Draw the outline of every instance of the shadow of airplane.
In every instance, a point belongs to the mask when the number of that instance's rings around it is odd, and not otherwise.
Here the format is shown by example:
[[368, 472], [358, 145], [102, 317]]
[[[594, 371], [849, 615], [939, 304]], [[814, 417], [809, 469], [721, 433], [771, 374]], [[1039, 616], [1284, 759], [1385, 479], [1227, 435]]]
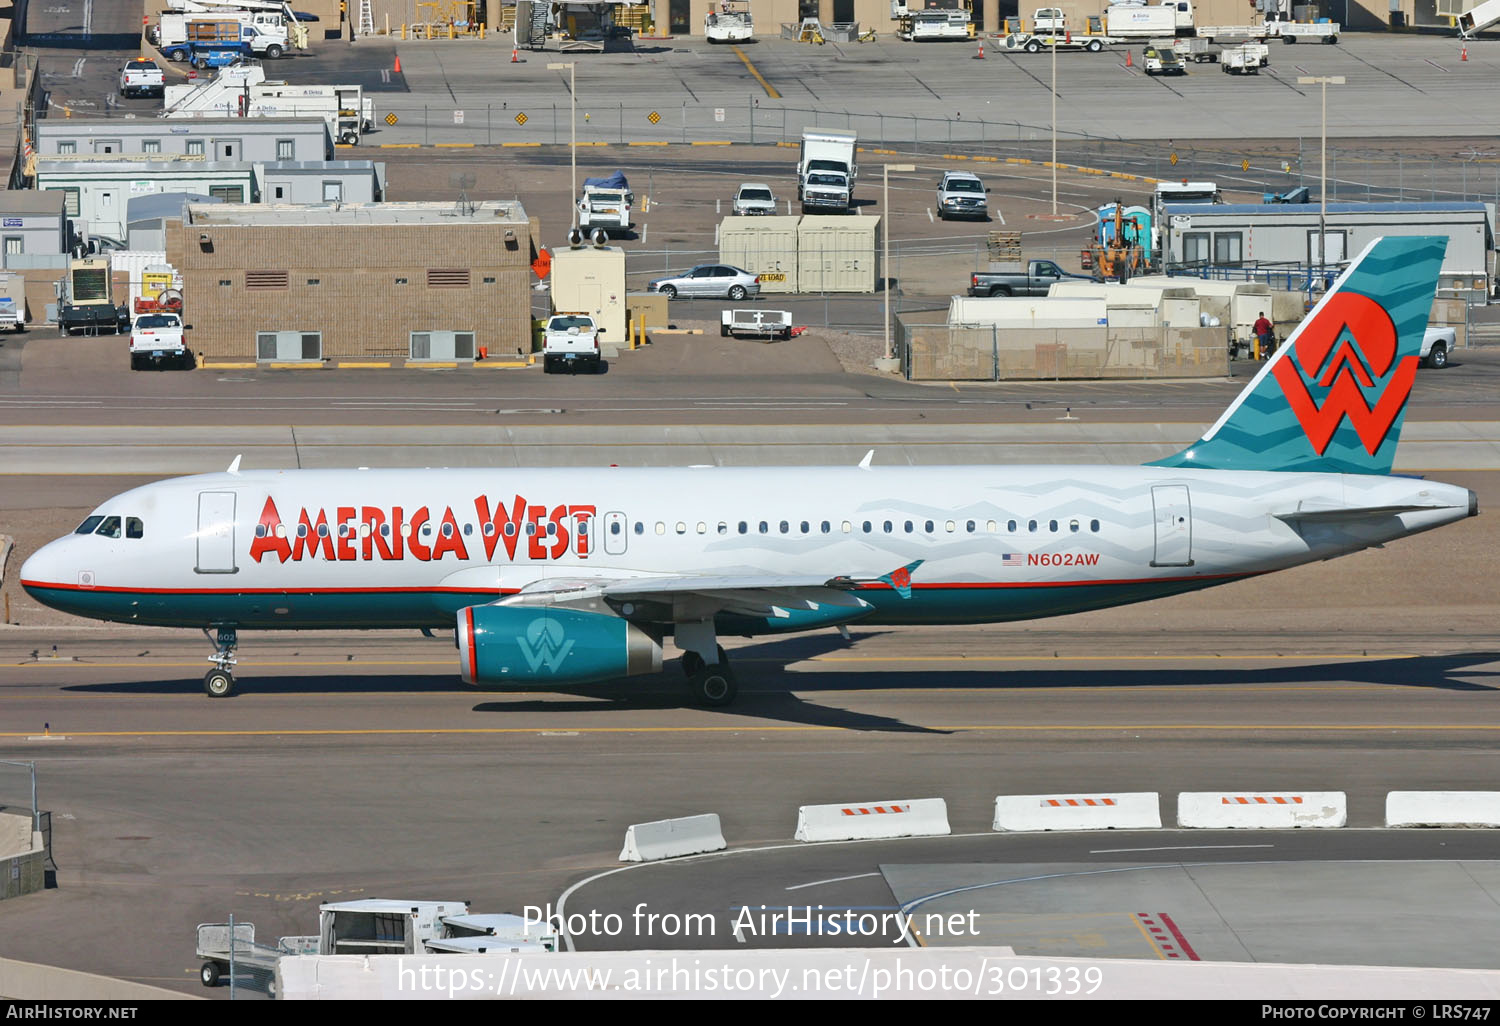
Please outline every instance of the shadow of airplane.
[[[732, 722], [755, 718], [797, 725], [877, 732], [951, 734], [886, 716], [821, 705], [805, 696], [838, 693], [877, 694], [890, 691], [959, 690], [996, 693], [1074, 688], [1111, 689], [1183, 686], [1206, 688], [1254, 685], [1366, 684], [1460, 692], [1487, 692], [1500, 689], [1500, 670], [1478, 668], [1500, 661], [1500, 652], [1486, 651], [1372, 660], [1329, 659], [1270, 666], [1225, 665], [1145, 668], [1071, 664], [1052, 669], [1016, 669], [976, 661], [976, 665], [925, 670], [830, 671], [814, 667], [791, 672], [785, 666], [848, 647], [837, 635], [771, 639], [734, 650], [742, 690], [734, 706], [711, 711]], [[477, 688], [473, 712], [570, 716], [583, 712], [695, 708], [678, 667], [669, 665], [659, 673], [619, 681], [555, 687]], [[293, 695], [372, 694], [441, 694], [467, 690], [450, 674], [361, 674], [357, 663], [349, 664], [356, 673], [245, 677], [242, 694]], [[199, 677], [65, 686], [64, 691], [89, 694], [156, 695], [202, 693]], [[562, 702], [549, 699], [550, 694], [586, 700]], [[515, 701], [497, 697], [515, 693]]]

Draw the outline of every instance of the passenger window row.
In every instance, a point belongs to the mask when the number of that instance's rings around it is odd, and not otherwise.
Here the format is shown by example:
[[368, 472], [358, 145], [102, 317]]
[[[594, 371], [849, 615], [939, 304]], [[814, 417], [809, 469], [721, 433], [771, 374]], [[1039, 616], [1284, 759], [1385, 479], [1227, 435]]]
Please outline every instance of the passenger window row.
[[139, 539], [143, 537], [144, 532], [142, 519], [128, 516], [124, 517], [112, 515], [91, 515], [73, 533], [80, 535], [96, 535], [114, 539], [124, 538], [131, 539]]
[[[909, 534], [1001, 533], [999, 521], [947, 520], [941, 522], [930, 520], [840, 521], [836, 527], [831, 521], [738, 521], [732, 531], [739, 534], [802, 534], [902, 533]], [[712, 529], [707, 522], [698, 522], [690, 529], [688, 522], [669, 523], [657, 521], [654, 526], [654, 533], [662, 537], [670, 532], [678, 535], [715, 533], [725, 535], [732, 533], [729, 522], [720, 522]], [[1064, 522], [1053, 518], [1043, 523], [1034, 519], [1025, 522], [1026, 533], [1037, 533], [1044, 530], [1050, 533], [1078, 533], [1084, 530], [1084, 520], [1071, 518]], [[1005, 523], [1005, 533], [1014, 534], [1021, 532], [1021, 523], [1013, 519]], [[1102, 525], [1098, 519], [1089, 519], [1086, 530], [1099, 534]], [[634, 527], [635, 535], [644, 535], [646, 524], [636, 520]], [[620, 534], [620, 525], [616, 523], [611, 525], [612, 534]]]

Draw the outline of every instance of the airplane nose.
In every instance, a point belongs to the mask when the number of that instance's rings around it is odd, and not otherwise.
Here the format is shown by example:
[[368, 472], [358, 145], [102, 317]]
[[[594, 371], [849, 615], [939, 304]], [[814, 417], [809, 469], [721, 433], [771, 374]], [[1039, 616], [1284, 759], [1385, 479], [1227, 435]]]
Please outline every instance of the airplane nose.
[[23, 589], [34, 598], [45, 602], [44, 593], [49, 585], [54, 585], [64, 580], [60, 575], [63, 571], [60, 558], [60, 543], [55, 541], [43, 546], [25, 560], [21, 567], [20, 576]]

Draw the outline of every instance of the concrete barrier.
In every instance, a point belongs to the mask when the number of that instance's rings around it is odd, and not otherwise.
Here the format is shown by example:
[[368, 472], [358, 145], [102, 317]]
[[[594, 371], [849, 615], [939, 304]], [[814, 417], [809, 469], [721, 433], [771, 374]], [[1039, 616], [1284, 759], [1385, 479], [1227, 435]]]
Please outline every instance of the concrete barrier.
[[656, 860], [721, 850], [727, 846], [722, 834], [719, 816], [714, 813], [630, 825], [627, 830], [619, 861], [639, 862]]
[[916, 799], [878, 803], [801, 806], [794, 839], [805, 842], [946, 835], [951, 833], [944, 799]]
[[1180, 793], [1178, 797], [1178, 826], [1193, 828], [1258, 828], [1343, 827], [1347, 820], [1347, 800], [1344, 792], [1281, 791], [1259, 792], [1227, 790], [1223, 791]]
[[994, 831], [1028, 831], [1118, 829], [1155, 829], [1161, 827], [1159, 794], [1155, 792], [1139, 793], [1024, 795], [1000, 795], [995, 799]]
[[88, 1001], [118, 1001], [189, 1000], [206, 996], [180, 992], [140, 983], [50, 966], [0, 958], [0, 994], [15, 1000], [47, 1000], [71, 1002]]
[[1386, 826], [1391, 827], [1500, 827], [1500, 791], [1394, 791], [1388, 793], [1386, 801]]

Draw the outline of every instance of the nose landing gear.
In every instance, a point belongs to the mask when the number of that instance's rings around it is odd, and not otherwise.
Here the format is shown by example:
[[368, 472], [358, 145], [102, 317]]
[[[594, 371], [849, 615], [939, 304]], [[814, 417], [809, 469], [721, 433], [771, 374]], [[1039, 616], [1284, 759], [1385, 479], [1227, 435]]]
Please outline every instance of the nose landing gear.
[[203, 676], [204, 691], [211, 697], [219, 698], [231, 695], [236, 687], [232, 669], [236, 662], [234, 651], [238, 645], [237, 632], [232, 628], [219, 627], [214, 635], [210, 635], [209, 629], [204, 629], [205, 637], [215, 644], [216, 652], [207, 659], [216, 667]]

